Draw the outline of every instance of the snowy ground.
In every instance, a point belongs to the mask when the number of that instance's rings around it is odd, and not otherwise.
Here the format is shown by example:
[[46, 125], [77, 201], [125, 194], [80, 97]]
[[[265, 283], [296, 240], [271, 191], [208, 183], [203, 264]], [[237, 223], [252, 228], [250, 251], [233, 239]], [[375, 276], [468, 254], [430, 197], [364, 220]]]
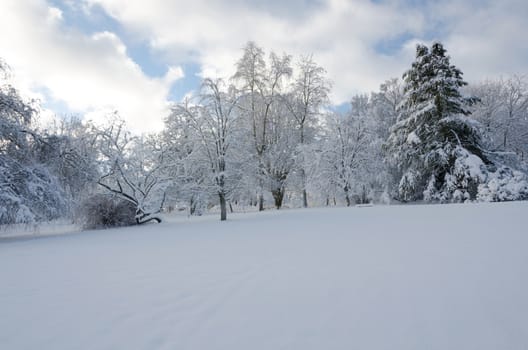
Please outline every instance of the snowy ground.
[[39, 239], [3, 241], [0, 245], [0, 349], [128, 349], [225, 350], [324, 349], [479, 349], [528, 349], [528, 202], [496, 204], [416, 206], [294, 210], [234, 215], [227, 223], [218, 222], [216, 216], [193, 219], [178, 219], [158, 225], [64, 235]]

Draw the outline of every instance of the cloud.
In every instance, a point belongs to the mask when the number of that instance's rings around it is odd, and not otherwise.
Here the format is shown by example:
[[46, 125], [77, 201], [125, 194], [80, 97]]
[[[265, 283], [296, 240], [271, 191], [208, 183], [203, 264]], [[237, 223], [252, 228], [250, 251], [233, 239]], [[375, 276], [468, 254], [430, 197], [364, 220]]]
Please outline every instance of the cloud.
[[[160, 123], [172, 86], [182, 86], [173, 82], [185, 76], [181, 66], [198, 66], [201, 76], [230, 76], [246, 42], [251, 39], [267, 51], [286, 52], [296, 56], [311, 54], [318, 63], [326, 69], [333, 84], [332, 101], [337, 104], [348, 101], [353, 94], [374, 91], [386, 79], [399, 76], [411, 66], [416, 42], [444, 41], [454, 64], [461, 68], [467, 80], [472, 81], [507, 73], [527, 73], [528, 43], [523, 36], [528, 32], [528, 2], [521, 0], [437, 0], [294, 0], [285, 2], [281, 0], [151, 0], [147, 3], [140, 0], [85, 0], [74, 2], [64, 1], [87, 15], [103, 12], [117, 23], [122, 32], [107, 30], [88, 35], [65, 25], [61, 11], [41, 0], [27, 1], [4, 0], [0, 6], [1, 13], [14, 13], [0, 22], [0, 55], [12, 64], [26, 86], [42, 84], [50, 93], [52, 98], [64, 100], [71, 108], [84, 112], [107, 108], [118, 108], [134, 127], [144, 129]], [[151, 77], [133, 60], [125, 45], [131, 37], [136, 42], [147, 43], [149, 52], [170, 67], [164, 77]]]
[[[462, 9], [456, 20], [451, 20], [450, 33], [446, 37], [445, 43], [453, 60], [465, 73], [466, 78], [471, 81], [487, 77], [496, 77], [503, 74], [528, 74], [528, 42], [525, 37], [528, 30], [528, 2], [515, 0], [507, 1], [490, 1], [487, 6], [477, 5], [473, 7], [468, 6]], [[461, 6], [454, 1], [451, 5], [455, 8]]]
[[[175, 61], [196, 60], [201, 64], [203, 74], [232, 74], [234, 60], [240, 56], [240, 48], [248, 40], [253, 40], [268, 50], [286, 51], [295, 55], [310, 54], [326, 69], [334, 84], [334, 101], [338, 103], [349, 98], [353, 92], [373, 90], [386, 79], [400, 75], [409, 67], [412, 60], [415, 42], [429, 42], [435, 39], [444, 41], [453, 58], [467, 69], [469, 78], [476, 79], [499, 72], [526, 70], [527, 42], [522, 37], [528, 29], [526, 18], [528, 4], [521, 0], [489, 1], [475, 0], [457, 1], [453, 0], [433, 1], [393, 0], [382, 1], [352, 0], [334, 0], [318, 1], [300, 0], [288, 2], [273, 0], [268, 1], [256, 0], [247, 1], [213, 0], [175, 1], [151, 0], [147, 6], [141, 1], [119, 0], [86, 0], [89, 4], [99, 4], [112, 16], [130, 30], [144, 34], [155, 48]], [[394, 49], [389, 53], [378, 50], [377, 43], [392, 42]]]
[[94, 112], [101, 110], [118, 110], [132, 129], [142, 131], [158, 129], [162, 126], [162, 118], [167, 112], [167, 97], [172, 83], [183, 76], [182, 68], [174, 67], [169, 68], [164, 78], [151, 78], [145, 75], [140, 67], [128, 57], [125, 45], [113, 32], [97, 32], [89, 36], [74, 29], [63, 26], [61, 10], [38, 1], [31, 2], [11, 0], [6, 0], [0, 6], [0, 12], [14, 14], [4, 17], [0, 23], [0, 55], [12, 66], [20, 88], [28, 92], [45, 91], [40, 97], [65, 102], [70, 110], [80, 113]]
[[313, 54], [315, 60], [327, 70], [329, 77], [334, 83], [334, 102], [339, 103], [348, 100], [353, 93], [375, 89], [381, 83], [395, 74], [400, 75], [412, 54], [405, 50], [399, 50], [392, 58], [375, 52], [375, 43], [382, 40], [392, 39], [406, 33], [419, 33], [424, 25], [423, 16], [413, 9], [398, 10], [396, 4], [378, 4], [368, 1], [354, 1], [340, 0], [318, 1], [296, 0], [284, 7], [280, 1], [232, 1], [214, 0], [174, 1], [152, 0], [147, 7], [140, 1], [116, 0], [86, 0], [89, 4], [101, 6], [109, 14], [132, 32], [141, 33], [149, 40], [153, 48], [175, 62], [188, 61], [198, 61], [202, 68], [201, 76], [228, 76], [234, 73], [234, 64], [241, 54], [241, 49], [248, 40], [253, 40], [268, 51], [287, 52], [296, 56]]

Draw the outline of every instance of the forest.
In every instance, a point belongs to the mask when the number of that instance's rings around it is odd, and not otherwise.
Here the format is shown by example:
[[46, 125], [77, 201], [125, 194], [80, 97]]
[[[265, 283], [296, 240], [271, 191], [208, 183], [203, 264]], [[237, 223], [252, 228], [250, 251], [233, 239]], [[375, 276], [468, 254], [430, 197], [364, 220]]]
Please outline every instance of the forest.
[[463, 78], [463, 72], [455, 66], [441, 43], [417, 46], [415, 59], [400, 78], [389, 78], [375, 92], [350, 96], [350, 105], [343, 109], [333, 106], [330, 99], [332, 84], [312, 56], [295, 57], [285, 54], [267, 53], [254, 42], [248, 42], [234, 65], [236, 72], [233, 76], [203, 79], [199, 90], [182, 101], [172, 103], [161, 132], [139, 135], [128, 130], [124, 117], [117, 111], [108, 115], [103, 124], [73, 116], [59, 116], [55, 122], [40, 125], [36, 122], [42, 109], [38, 101], [28, 100], [13, 86], [8, 62], [0, 61], [0, 225], [34, 223], [65, 219], [93, 228], [160, 222], [162, 213], [178, 210], [197, 216], [211, 211], [218, 212], [221, 220], [240, 207], [259, 210], [288, 207], [344, 206], [369, 203], [389, 204], [406, 203], [452, 203], [527, 200], [528, 193], [528, 77], [514, 75], [468, 84]]

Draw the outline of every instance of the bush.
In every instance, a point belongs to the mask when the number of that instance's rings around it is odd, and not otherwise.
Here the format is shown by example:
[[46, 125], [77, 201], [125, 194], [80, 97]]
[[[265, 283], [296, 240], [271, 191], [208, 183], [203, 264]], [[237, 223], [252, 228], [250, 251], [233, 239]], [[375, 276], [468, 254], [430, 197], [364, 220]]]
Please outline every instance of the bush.
[[128, 226], [135, 225], [136, 206], [131, 202], [112, 196], [97, 194], [86, 199], [81, 205], [79, 211], [81, 221], [84, 229], [101, 229], [106, 228]]
[[488, 181], [484, 184], [479, 185], [477, 198], [479, 201], [490, 202], [524, 200], [528, 200], [528, 177], [523, 173], [512, 169], [508, 167], [503, 166], [493, 173], [490, 173]]

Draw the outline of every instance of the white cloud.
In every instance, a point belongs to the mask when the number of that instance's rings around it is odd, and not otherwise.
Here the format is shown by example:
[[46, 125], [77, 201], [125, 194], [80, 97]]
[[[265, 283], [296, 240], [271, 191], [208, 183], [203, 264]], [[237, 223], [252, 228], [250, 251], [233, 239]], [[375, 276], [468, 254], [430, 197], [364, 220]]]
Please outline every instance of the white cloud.
[[[143, 33], [160, 52], [170, 52], [174, 60], [198, 59], [204, 74], [226, 74], [232, 72], [234, 62], [240, 55], [240, 47], [249, 39], [269, 50], [284, 51], [297, 55], [312, 53], [317, 61], [326, 68], [330, 77], [334, 82], [334, 101], [341, 102], [355, 92], [375, 89], [384, 80], [394, 76], [400, 76], [412, 61], [414, 48], [407, 44], [434, 39], [443, 40], [456, 63], [467, 69], [470, 79], [476, 79], [499, 72], [526, 70], [527, 42], [522, 37], [528, 31], [526, 2], [521, 0], [486, 1], [478, 0], [455, 1], [451, 0], [418, 2], [402, 0], [373, 1], [361, 0], [330, 0], [315, 2], [315, 6], [306, 6], [312, 1], [296, 1], [283, 6], [283, 1], [245, 1], [211, 0], [176, 1], [152, 0], [147, 5], [142, 1], [120, 0], [84, 0], [92, 4], [99, 4], [115, 18], [136, 33]], [[408, 42], [401, 43], [401, 47], [387, 54], [375, 51], [376, 43], [383, 40], [397, 40], [401, 36], [408, 37]]]
[[[155, 124], [166, 109], [166, 101], [171, 83], [184, 76], [179, 64], [199, 63], [202, 76], [230, 76], [246, 42], [252, 39], [267, 51], [286, 52], [294, 55], [313, 54], [314, 59], [325, 68], [334, 84], [333, 101], [339, 103], [347, 101], [353, 93], [373, 91], [386, 79], [401, 75], [412, 63], [415, 44], [436, 39], [444, 42], [456, 65], [462, 69], [469, 81], [504, 73], [527, 73], [528, 43], [524, 37], [528, 29], [528, 3], [523, 0], [449, 0], [427, 1], [391, 0], [380, 1], [356, 0], [298, 0], [285, 2], [281, 0], [149, 0], [86, 0], [72, 4], [88, 14], [95, 6], [99, 6], [118, 22], [133, 39], [150, 43], [154, 52], [173, 65], [162, 78], [149, 78], [128, 55], [122, 40], [113, 33], [103, 32], [88, 36], [63, 27], [61, 11], [40, 1], [3, 0], [0, 6], [1, 13], [13, 13], [0, 21], [0, 54], [11, 64], [26, 86], [44, 84], [55, 98], [64, 100], [71, 107], [82, 112], [117, 107], [135, 128], [144, 130]], [[390, 43], [391, 50], [382, 53], [378, 48], [379, 44]]]
[[164, 53], [176, 61], [198, 60], [202, 70], [201, 76], [220, 75], [228, 76], [233, 73], [234, 64], [241, 54], [241, 49], [248, 40], [253, 40], [266, 49], [290, 53], [294, 55], [312, 54], [319, 64], [326, 68], [329, 76], [334, 83], [334, 102], [339, 103], [348, 100], [353, 93], [375, 89], [386, 79], [402, 72], [409, 56], [406, 50], [390, 58], [374, 53], [374, 43], [380, 40], [397, 36], [406, 32], [418, 33], [424, 25], [423, 17], [413, 9], [399, 10], [397, 5], [382, 5], [363, 0], [359, 1], [338, 0], [322, 1], [315, 6], [306, 6], [307, 1], [297, 1], [298, 8], [291, 4], [281, 14], [278, 2], [246, 1], [209, 0], [177, 1], [151, 0], [146, 7], [142, 1], [116, 0], [85, 0], [90, 3], [102, 6], [108, 13], [132, 32], [145, 34], [155, 49]]
[[[484, 76], [489, 77], [495, 77], [503, 74], [528, 73], [528, 42], [525, 37], [528, 30], [528, 2], [515, 0], [497, 1], [489, 2], [488, 6], [482, 6], [468, 7], [462, 10], [457, 21], [452, 21], [451, 30], [445, 41], [447, 47], [453, 58], [453, 62], [465, 72], [465, 77], [470, 81], [480, 79]], [[456, 8], [457, 4], [453, 2], [452, 6]]]
[[116, 108], [134, 130], [143, 131], [158, 129], [162, 126], [162, 118], [167, 112], [167, 98], [171, 84], [184, 75], [179, 67], [170, 68], [165, 77], [157, 79], [146, 76], [138, 65], [128, 57], [125, 45], [115, 34], [108, 32], [96, 33], [90, 36], [63, 26], [61, 11], [42, 2], [35, 1], [31, 2], [12, 0], [6, 0], [0, 6], [0, 12], [13, 14], [4, 17], [0, 24], [0, 54], [12, 67], [21, 90], [32, 91], [46, 90], [53, 99], [65, 102], [71, 110], [83, 113]]

